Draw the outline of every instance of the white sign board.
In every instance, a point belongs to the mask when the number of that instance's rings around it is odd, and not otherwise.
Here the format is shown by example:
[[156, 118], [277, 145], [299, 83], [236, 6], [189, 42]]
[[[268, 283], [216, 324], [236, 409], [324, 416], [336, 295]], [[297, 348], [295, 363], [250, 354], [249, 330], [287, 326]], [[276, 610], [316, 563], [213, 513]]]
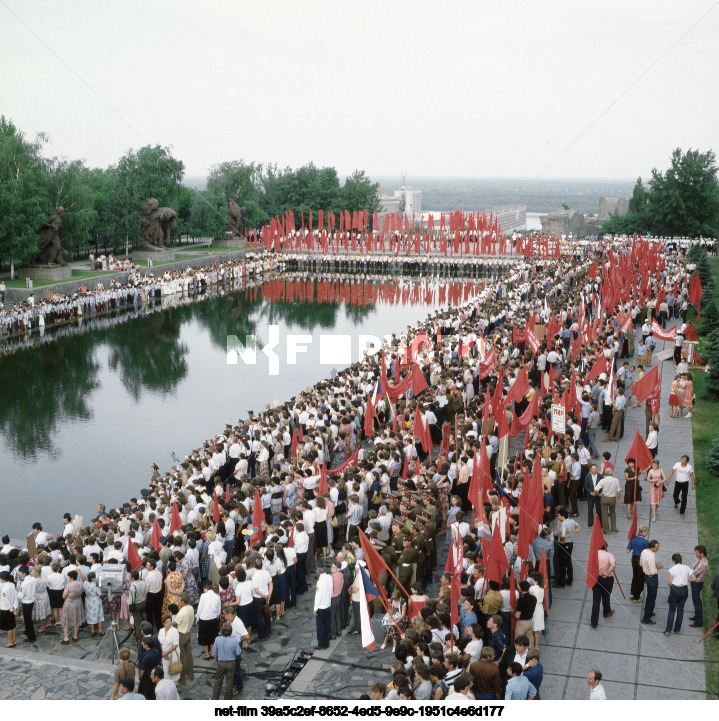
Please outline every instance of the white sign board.
[[566, 429], [566, 420], [565, 416], [566, 414], [564, 406], [552, 404], [551, 409], [551, 426], [552, 432], [557, 433], [564, 434]]

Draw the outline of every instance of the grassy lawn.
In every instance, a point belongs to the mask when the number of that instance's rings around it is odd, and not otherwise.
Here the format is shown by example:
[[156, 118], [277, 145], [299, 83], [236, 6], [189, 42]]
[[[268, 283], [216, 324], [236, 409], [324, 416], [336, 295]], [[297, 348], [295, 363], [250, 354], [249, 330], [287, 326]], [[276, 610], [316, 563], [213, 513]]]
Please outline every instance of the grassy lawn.
[[[98, 277], [117, 274], [117, 271], [102, 271], [80, 270], [72, 269], [72, 277], [62, 281], [42, 280], [34, 280], [33, 283], [34, 288], [42, 287], [72, 280], [88, 279]], [[5, 283], [8, 288], [26, 288], [25, 278], [22, 273], [22, 268], [17, 272], [22, 278], [11, 281], [6, 279]]]
[[[706, 545], [710, 569], [704, 584], [703, 597], [705, 616], [705, 630], [711, 628], [716, 621], [716, 600], [712, 594], [710, 584], [719, 563], [719, 479], [710, 473], [706, 464], [706, 456], [719, 431], [719, 404], [704, 398], [705, 382], [705, 373], [695, 369], [692, 374], [697, 401], [692, 413], [693, 450], [695, 473], [697, 484], [697, 507], [699, 543]], [[703, 643], [705, 653], [707, 698], [714, 699], [719, 693], [719, 642], [709, 636]], [[709, 258], [715, 287], [719, 289], [719, 258]]]

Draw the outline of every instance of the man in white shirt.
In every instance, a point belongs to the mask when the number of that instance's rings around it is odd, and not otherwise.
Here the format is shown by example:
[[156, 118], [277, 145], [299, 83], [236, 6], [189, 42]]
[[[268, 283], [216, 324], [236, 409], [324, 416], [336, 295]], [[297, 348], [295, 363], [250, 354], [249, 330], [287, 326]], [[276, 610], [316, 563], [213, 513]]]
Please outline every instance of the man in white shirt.
[[271, 597], [273, 584], [270, 572], [264, 568], [262, 559], [258, 558], [255, 561], [255, 572], [252, 577], [253, 589], [253, 603], [255, 607], [255, 612], [257, 620], [257, 627], [258, 637], [261, 641], [271, 633], [271, 617], [270, 613], [265, 613], [265, 606], [268, 605]]
[[601, 683], [602, 675], [600, 671], [596, 670], [593, 670], [588, 673], [587, 680], [590, 689], [589, 700], [607, 700], [605, 689]]
[[309, 545], [309, 537], [305, 530], [303, 523], [298, 523], [295, 527], [293, 538], [297, 562], [295, 568], [296, 572], [297, 594], [301, 595], [307, 592], [308, 588], [306, 580], [306, 561]]
[[665, 636], [669, 636], [673, 628], [675, 635], [680, 633], [683, 619], [684, 605], [689, 595], [689, 582], [696, 580], [691, 568], [682, 562], [682, 557], [678, 552], [671, 556], [674, 564], [669, 570], [668, 583], [670, 590], [668, 603], [669, 607], [665, 632]]
[[19, 591], [17, 595], [18, 601], [20, 602], [25, 629], [26, 643], [36, 643], [36, 636], [32, 616], [35, 600], [36, 578], [31, 575], [28, 566], [23, 565], [18, 568], [19, 579], [22, 579]]
[[319, 574], [316, 589], [314, 604], [314, 614], [316, 617], [316, 626], [318, 641], [317, 650], [329, 648], [331, 625], [331, 603], [333, 591], [333, 580], [331, 574], [326, 573], [325, 565], [318, 565], [317, 569]]
[[[668, 484], [676, 473], [675, 487], [673, 492], [674, 508], [680, 507], [680, 516], [684, 518], [687, 502], [689, 486], [691, 480], [691, 489], [695, 491], [695, 479], [693, 467], [689, 462], [689, 455], [683, 455], [679, 463], [674, 464], [670, 475], [667, 481]], [[680, 494], [681, 496], [681, 507], [680, 504]]]
[[601, 496], [600, 503], [601, 507], [602, 529], [605, 534], [609, 532], [609, 522], [611, 518], [612, 533], [617, 533], [616, 516], [616, 506], [620, 501], [620, 483], [618, 479], [612, 475], [611, 470], [607, 468], [603, 479], [595, 487], [594, 495]]

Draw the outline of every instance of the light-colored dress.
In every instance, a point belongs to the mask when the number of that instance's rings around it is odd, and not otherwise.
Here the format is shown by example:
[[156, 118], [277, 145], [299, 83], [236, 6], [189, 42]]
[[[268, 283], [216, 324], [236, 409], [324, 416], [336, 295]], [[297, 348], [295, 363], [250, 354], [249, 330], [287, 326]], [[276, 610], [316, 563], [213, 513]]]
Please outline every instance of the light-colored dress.
[[69, 581], [67, 588], [68, 594], [64, 602], [61, 615], [61, 624], [63, 627], [71, 630], [82, 624], [84, 617], [84, 612], [82, 600], [83, 587], [83, 583], [79, 581]]
[[539, 632], [545, 630], [544, 604], [543, 606], [545, 590], [537, 584], [530, 586], [529, 593], [536, 597], [537, 601], [532, 621], [533, 621], [533, 631]]
[[102, 596], [102, 590], [94, 583], [87, 581], [84, 583], [85, 597], [86, 623], [92, 625], [98, 624], [104, 622], [104, 608]]
[[41, 577], [37, 579], [36, 583], [35, 598], [35, 602], [32, 616], [34, 621], [40, 621], [45, 619], [50, 615], [51, 611], [49, 596], [47, 592], [47, 584], [46, 579]]
[[162, 666], [165, 674], [165, 678], [175, 682], [179, 679], [180, 673], [172, 675], [169, 674], [169, 669], [170, 661], [179, 659], [179, 633], [177, 629], [173, 625], [167, 633], [164, 627], [158, 632], [158, 637], [163, 655], [173, 646], [178, 646], [178, 648], [171, 654], [169, 658], [162, 658]]
[[167, 607], [171, 604], [178, 604], [179, 596], [183, 591], [183, 579], [181, 573], [176, 570], [176, 571], [169, 573], [166, 580], [166, 592], [164, 598], [162, 612], [163, 614], [167, 612]]
[[182, 575], [184, 573], [184, 590], [190, 597], [190, 601], [189, 605], [195, 606], [199, 601], [199, 591], [195, 577], [192, 568], [192, 563], [186, 556], [178, 565], [178, 569]]

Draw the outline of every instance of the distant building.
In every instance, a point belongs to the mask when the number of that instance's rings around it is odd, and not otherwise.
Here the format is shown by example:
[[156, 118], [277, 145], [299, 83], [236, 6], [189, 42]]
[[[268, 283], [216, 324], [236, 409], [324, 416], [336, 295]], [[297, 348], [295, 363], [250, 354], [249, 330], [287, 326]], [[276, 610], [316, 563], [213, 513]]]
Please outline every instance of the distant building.
[[502, 232], [506, 235], [508, 235], [515, 231], [525, 231], [527, 227], [526, 219], [527, 205], [509, 205], [496, 208], [492, 211], [497, 219]]
[[410, 186], [403, 186], [398, 190], [394, 190], [394, 197], [398, 199], [401, 207], [402, 202], [402, 198], [404, 198], [404, 210], [409, 216], [414, 212], [418, 217], [422, 212], [422, 191], [418, 189], [414, 189]]
[[386, 190], [381, 187], [378, 190], [380, 206], [379, 213], [382, 214], [399, 212], [401, 200], [401, 198], [394, 195], [390, 195]]

